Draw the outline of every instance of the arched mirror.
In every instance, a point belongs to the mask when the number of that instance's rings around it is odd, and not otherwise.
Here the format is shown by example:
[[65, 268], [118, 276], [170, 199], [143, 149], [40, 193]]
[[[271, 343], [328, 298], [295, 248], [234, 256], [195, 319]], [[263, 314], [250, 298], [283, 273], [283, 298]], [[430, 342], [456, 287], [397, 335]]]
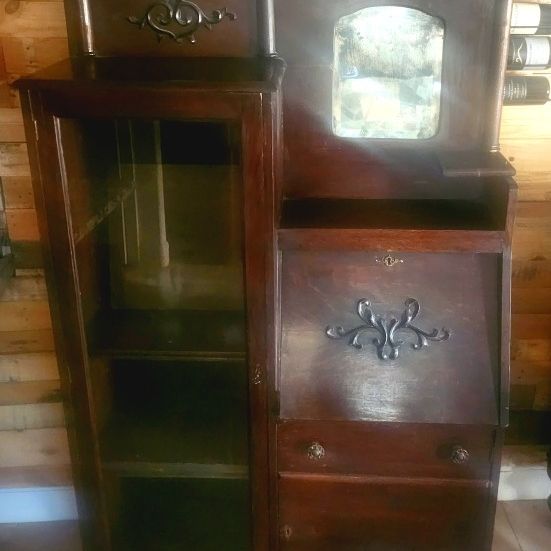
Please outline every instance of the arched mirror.
[[440, 116], [444, 24], [442, 20], [418, 10], [400, 6], [379, 6], [366, 8], [340, 18], [336, 24], [334, 38], [333, 123], [333, 132], [339, 137], [418, 140], [432, 138], [438, 132]]

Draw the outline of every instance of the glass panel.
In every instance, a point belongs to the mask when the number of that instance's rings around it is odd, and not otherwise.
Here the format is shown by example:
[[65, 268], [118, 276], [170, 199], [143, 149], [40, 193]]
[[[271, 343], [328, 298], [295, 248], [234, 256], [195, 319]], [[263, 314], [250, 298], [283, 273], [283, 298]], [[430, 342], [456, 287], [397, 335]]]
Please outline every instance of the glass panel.
[[242, 246], [243, 229], [240, 129], [228, 123], [157, 120], [59, 119], [58, 140], [63, 153], [66, 192], [74, 241], [88, 353], [93, 405], [104, 478], [104, 489], [116, 548], [133, 550], [216, 549], [221, 538], [226, 540], [226, 549], [247, 550], [249, 538], [248, 404]]
[[333, 128], [335, 134], [342, 137], [361, 138], [426, 139], [436, 135], [439, 126], [444, 26], [442, 20], [415, 9], [393, 6], [368, 7], [341, 18], [336, 25], [334, 43]]

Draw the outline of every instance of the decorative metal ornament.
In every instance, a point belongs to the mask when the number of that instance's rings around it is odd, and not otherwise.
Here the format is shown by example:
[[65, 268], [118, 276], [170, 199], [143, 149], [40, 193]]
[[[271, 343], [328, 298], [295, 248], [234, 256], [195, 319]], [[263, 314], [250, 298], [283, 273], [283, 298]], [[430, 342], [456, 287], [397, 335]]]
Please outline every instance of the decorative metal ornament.
[[141, 30], [147, 26], [155, 32], [159, 41], [166, 36], [181, 44], [186, 40], [193, 44], [197, 41], [195, 33], [201, 26], [212, 31], [213, 26], [221, 22], [225, 17], [233, 21], [237, 19], [237, 15], [228, 11], [224, 8], [213, 11], [211, 15], [207, 15], [196, 3], [186, 0], [161, 0], [148, 8], [144, 16], [140, 18], [133, 16], [127, 18], [130, 23], [138, 25]]
[[404, 263], [404, 261], [405, 260], [394, 257], [391, 254], [387, 254], [387, 255], [381, 258], [376, 258], [376, 262], [384, 264], [387, 267], [392, 267], [397, 264], [402, 263]]
[[308, 446], [307, 451], [307, 455], [310, 460], [315, 461], [319, 461], [325, 457], [325, 448], [318, 442], [314, 442]]
[[454, 446], [452, 451], [451, 458], [452, 462], [459, 465], [465, 464], [470, 460], [470, 455], [468, 451], [460, 446]]
[[259, 385], [262, 383], [263, 379], [262, 371], [260, 367], [256, 366], [253, 373], [252, 380], [252, 384], [255, 385]]
[[341, 326], [327, 326], [326, 331], [327, 336], [334, 339], [349, 337], [349, 344], [355, 348], [360, 349], [364, 348], [364, 344], [360, 342], [360, 337], [364, 332], [377, 331], [380, 335], [372, 340], [377, 349], [378, 357], [383, 360], [397, 359], [399, 355], [399, 348], [405, 341], [396, 340], [396, 332], [401, 331], [408, 331], [416, 335], [416, 341], [412, 345], [413, 349], [418, 350], [428, 345], [428, 341], [439, 342], [448, 340], [450, 336], [450, 331], [444, 328], [440, 330], [434, 329], [430, 332], [421, 329], [412, 324], [420, 311], [420, 305], [416, 299], [408, 298], [405, 302], [405, 309], [400, 319], [391, 318], [387, 316], [374, 314], [367, 299], [360, 299], [357, 304], [357, 314], [364, 323], [350, 330], [346, 330]]

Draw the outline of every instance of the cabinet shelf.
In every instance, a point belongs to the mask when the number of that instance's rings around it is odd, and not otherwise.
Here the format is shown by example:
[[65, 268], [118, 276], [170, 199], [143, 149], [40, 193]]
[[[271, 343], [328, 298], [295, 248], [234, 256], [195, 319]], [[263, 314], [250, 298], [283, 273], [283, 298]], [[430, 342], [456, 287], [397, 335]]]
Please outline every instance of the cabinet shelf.
[[97, 315], [92, 325], [90, 346], [94, 353], [117, 358], [180, 358], [192, 360], [215, 361], [242, 361], [246, 358], [245, 329], [245, 321], [243, 312], [233, 311], [150, 310], [113, 310], [104, 311]]
[[497, 231], [503, 228], [488, 205], [481, 201], [457, 200], [391, 199], [298, 199], [284, 201], [281, 228], [286, 229], [309, 229], [313, 228], [328, 229], [388, 229]]
[[178, 478], [201, 479], [235, 479], [244, 480], [248, 479], [248, 468], [246, 465], [218, 464], [188, 463], [160, 463], [137, 461], [138, 462], [124, 461], [110, 461], [103, 464], [104, 470], [113, 472], [119, 476], [129, 478]]
[[126, 420], [115, 420], [104, 432], [101, 439], [101, 446], [104, 451], [103, 468], [124, 477], [147, 478], [215, 478], [248, 479], [246, 429], [246, 420], [240, 419], [239, 412], [228, 411], [225, 419], [220, 411], [215, 419], [198, 426], [197, 419], [169, 426], [166, 420], [159, 422], [158, 426], [147, 426]]
[[213, 478], [246, 479], [248, 475], [248, 416], [246, 374], [244, 365], [239, 369], [227, 369], [225, 363], [159, 362], [143, 360], [117, 360], [110, 362], [108, 391], [102, 396], [109, 395], [110, 400], [102, 399], [102, 405], [108, 402], [100, 437], [101, 458], [104, 469], [123, 477], [146, 478]]

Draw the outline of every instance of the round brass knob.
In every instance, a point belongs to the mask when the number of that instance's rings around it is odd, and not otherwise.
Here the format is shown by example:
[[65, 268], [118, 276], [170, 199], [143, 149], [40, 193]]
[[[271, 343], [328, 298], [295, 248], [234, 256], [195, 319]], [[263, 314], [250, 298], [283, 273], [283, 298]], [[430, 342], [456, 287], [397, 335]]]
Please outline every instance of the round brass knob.
[[452, 462], [459, 465], [467, 463], [469, 461], [470, 455], [468, 451], [460, 446], [456, 446], [452, 449], [451, 458]]
[[309, 459], [314, 461], [318, 461], [322, 459], [325, 455], [325, 449], [321, 444], [317, 442], [312, 442], [307, 449], [307, 454]]

